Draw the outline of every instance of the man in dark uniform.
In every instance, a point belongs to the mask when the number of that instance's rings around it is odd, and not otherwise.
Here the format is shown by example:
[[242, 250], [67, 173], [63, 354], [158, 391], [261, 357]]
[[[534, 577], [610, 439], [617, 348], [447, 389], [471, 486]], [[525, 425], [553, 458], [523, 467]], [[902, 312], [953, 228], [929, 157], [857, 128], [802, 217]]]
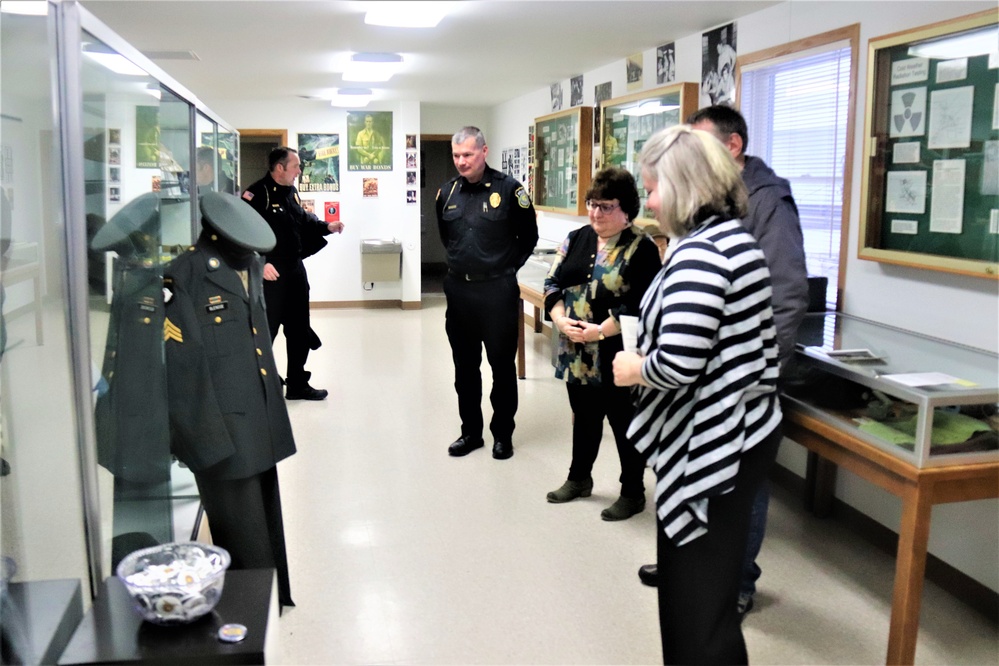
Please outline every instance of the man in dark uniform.
[[280, 147], [271, 151], [268, 158], [269, 173], [245, 190], [241, 197], [266, 220], [276, 238], [276, 246], [266, 254], [266, 263], [263, 270], [264, 288], [270, 334], [273, 342], [280, 326], [284, 326], [287, 354], [286, 399], [322, 400], [328, 396], [328, 391], [311, 387], [308, 382], [311, 375], [305, 368], [310, 349], [317, 349], [320, 343], [310, 326], [309, 303], [309, 283], [303, 259], [321, 250], [328, 243], [323, 236], [343, 232], [343, 222], [322, 222], [313, 214], [304, 211], [294, 182], [301, 172], [299, 155], [295, 149]]
[[436, 210], [440, 234], [447, 253], [448, 273], [444, 281], [444, 291], [447, 299], [446, 328], [455, 367], [455, 388], [458, 396], [462, 435], [447, 449], [451, 456], [463, 456], [483, 446], [481, 355], [483, 345], [494, 378], [490, 398], [493, 411], [490, 430], [494, 438], [493, 458], [506, 459], [513, 455], [512, 439], [518, 402], [515, 360], [518, 340], [519, 289], [515, 273], [529, 257], [538, 239], [536, 214], [524, 187], [512, 177], [488, 167], [486, 160], [488, 150], [483, 133], [477, 127], [464, 127], [452, 137], [453, 161], [460, 175], [445, 184], [436, 197]]
[[210, 192], [201, 197], [203, 231], [195, 246], [169, 264], [164, 275], [165, 320], [163, 325], [172, 452], [193, 471], [214, 542], [230, 552], [233, 568], [277, 568], [281, 606], [292, 606], [276, 463], [296, 452], [291, 426], [283, 398], [268, 333], [262, 286], [262, 262], [256, 252], [266, 252], [274, 246], [274, 235], [260, 216], [232, 195]]

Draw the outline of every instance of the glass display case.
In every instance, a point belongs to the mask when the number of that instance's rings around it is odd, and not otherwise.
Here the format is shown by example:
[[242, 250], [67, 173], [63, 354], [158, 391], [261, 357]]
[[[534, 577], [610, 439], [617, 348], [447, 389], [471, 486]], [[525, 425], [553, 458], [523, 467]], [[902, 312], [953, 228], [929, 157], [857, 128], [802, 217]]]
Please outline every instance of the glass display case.
[[636, 168], [636, 159], [645, 141], [657, 131], [681, 123], [698, 108], [698, 85], [694, 83], [678, 83], [672, 85], [604, 101], [600, 105], [600, 158], [598, 168], [617, 166], [625, 168], [635, 176], [642, 202], [642, 208], [639, 218], [653, 219], [655, 215], [644, 206], [647, 196]]
[[584, 196], [590, 185], [590, 164], [592, 149], [591, 143], [593, 110], [589, 107], [577, 107], [572, 109], [536, 118], [532, 143], [534, 159], [533, 178], [534, 207], [539, 210], [574, 215], [586, 215]]
[[919, 468], [998, 461], [999, 454], [999, 355], [929, 337], [839, 313], [808, 313], [799, 331], [796, 379], [790, 382], [784, 393], [791, 405]]
[[993, 10], [870, 40], [869, 51], [859, 258], [999, 280], [999, 87], [997, 13]]

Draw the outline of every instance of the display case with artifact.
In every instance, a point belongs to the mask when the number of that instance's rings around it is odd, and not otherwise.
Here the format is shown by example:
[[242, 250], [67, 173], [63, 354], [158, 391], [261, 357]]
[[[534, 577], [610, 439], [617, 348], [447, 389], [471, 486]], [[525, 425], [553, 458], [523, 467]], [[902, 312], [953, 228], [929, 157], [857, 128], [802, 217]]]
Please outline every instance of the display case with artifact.
[[534, 159], [533, 178], [533, 190], [534, 206], [538, 210], [574, 215], [584, 215], [586, 211], [583, 198], [590, 183], [590, 170], [593, 109], [589, 107], [578, 107], [536, 118], [532, 143]]

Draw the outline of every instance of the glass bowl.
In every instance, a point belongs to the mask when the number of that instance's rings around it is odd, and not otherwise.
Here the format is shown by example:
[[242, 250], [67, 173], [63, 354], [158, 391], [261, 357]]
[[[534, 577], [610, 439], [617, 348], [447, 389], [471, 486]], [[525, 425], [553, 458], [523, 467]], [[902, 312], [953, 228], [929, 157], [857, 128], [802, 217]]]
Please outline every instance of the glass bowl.
[[144, 620], [161, 625], [188, 624], [212, 611], [222, 596], [225, 573], [231, 562], [230, 554], [222, 548], [195, 542], [173, 542], [132, 552], [119, 563], [116, 573], [131, 596], [136, 610]]

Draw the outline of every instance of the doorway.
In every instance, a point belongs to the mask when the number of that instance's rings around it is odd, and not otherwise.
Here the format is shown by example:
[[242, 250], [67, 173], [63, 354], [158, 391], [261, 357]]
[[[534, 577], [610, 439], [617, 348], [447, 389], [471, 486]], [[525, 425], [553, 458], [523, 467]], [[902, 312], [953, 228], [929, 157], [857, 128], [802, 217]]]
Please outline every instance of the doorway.
[[420, 162], [421, 166], [419, 178], [421, 209], [421, 263], [422, 293], [441, 292], [444, 274], [446, 273], [446, 253], [438, 231], [435, 205], [437, 192], [445, 182], [457, 175], [451, 155], [450, 135], [420, 135]]
[[288, 135], [287, 130], [269, 129], [238, 129], [240, 137], [239, 164], [239, 175], [240, 181], [237, 188], [240, 192], [267, 173], [267, 158], [272, 149], [282, 146], [287, 146]]

